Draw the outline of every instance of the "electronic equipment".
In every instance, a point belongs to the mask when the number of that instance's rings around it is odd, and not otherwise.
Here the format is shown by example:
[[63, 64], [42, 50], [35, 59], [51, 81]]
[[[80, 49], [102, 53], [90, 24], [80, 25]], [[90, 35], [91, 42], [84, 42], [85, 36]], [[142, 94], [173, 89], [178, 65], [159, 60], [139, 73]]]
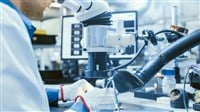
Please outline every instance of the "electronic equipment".
[[[62, 30], [61, 35], [62, 39], [61, 46], [61, 57], [63, 60], [68, 59], [84, 59], [84, 60], [88, 59], [88, 52], [85, 51], [84, 42], [86, 37], [85, 30], [82, 23], [76, 19], [73, 15], [68, 15], [70, 16], [63, 16], [62, 19]], [[123, 26], [122, 30], [124, 30], [126, 34], [131, 34], [135, 35], [134, 38], [136, 38], [137, 34], [138, 26], [137, 15], [137, 11], [123, 11], [119, 12], [112, 12], [112, 18], [111, 16], [112, 25], [110, 26], [112, 30], [113, 29], [118, 30], [117, 25], [118, 27], [118, 21], [122, 22], [122, 26]], [[135, 39], [135, 42], [133, 46], [130, 46], [131, 53], [129, 53], [127, 54], [126, 52], [120, 53], [122, 52], [116, 53], [111, 53], [109, 57], [112, 59], [130, 59], [136, 51], [137, 45], [137, 39]]]
[[[120, 89], [121, 88], [126, 88], [126, 90], [121, 91], [124, 92], [134, 89], [139, 88], [145, 85], [160, 69], [170, 61], [188, 50], [200, 44], [200, 29], [198, 29], [193, 32], [179, 39], [167, 47], [163, 50], [151, 60], [148, 62], [134, 74], [126, 73], [126, 74], [118, 72], [114, 77], [116, 80], [116, 88]], [[196, 78], [200, 76], [196, 75], [195, 75]], [[196, 81], [195, 82], [199, 79], [196, 79], [192, 81]], [[123, 77], [123, 80], [120, 78]], [[192, 76], [191, 79], [194, 79]], [[117, 83], [121, 84], [122, 85], [117, 85], [119, 84]], [[127, 82], [124, 84], [122, 83]]]

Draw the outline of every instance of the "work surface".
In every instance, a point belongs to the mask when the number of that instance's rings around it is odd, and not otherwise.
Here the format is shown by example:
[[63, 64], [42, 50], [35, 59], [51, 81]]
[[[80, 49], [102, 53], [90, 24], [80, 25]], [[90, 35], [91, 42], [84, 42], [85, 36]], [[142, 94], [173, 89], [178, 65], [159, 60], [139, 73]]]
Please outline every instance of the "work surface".
[[[133, 92], [127, 92], [118, 95], [119, 101], [120, 103], [121, 101], [121, 106], [122, 110], [120, 112], [160, 112], [183, 112], [186, 110], [182, 109], [177, 109], [170, 107], [169, 101], [165, 101], [159, 102], [159, 103], [154, 100], [145, 99], [141, 98], [135, 98]], [[85, 99], [88, 104], [91, 108], [92, 112], [113, 112], [114, 110], [113, 98], [114, 99], [112, 92], [108, 93], [105, 94], [106, 89], [102, 89], [99, 91], [95, 90], [95, 91], [85, 96]], [[70, 102], [64, 103], [63, 102], [59, 102], [59, 107], [51, 107], [51, 112], [62, 112], [68, 110], [71, 104]], [[196, 112], [190, 107], [189, 111], [192, 112]]]

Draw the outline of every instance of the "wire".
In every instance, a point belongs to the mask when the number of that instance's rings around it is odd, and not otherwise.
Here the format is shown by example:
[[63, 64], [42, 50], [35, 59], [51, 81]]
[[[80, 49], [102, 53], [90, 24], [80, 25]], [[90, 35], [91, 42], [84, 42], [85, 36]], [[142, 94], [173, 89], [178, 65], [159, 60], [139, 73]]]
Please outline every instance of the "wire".
[[109, 77], [110, 76], [107, 80], [105, 87], [106, 88], [113, 87], [112, 81], [114, 80], [113, 72], [108, 72], [110, 73]]
[[80, 99], [87, 111], [87, 112], [91, 112], [91, 111], [83, 96], [79, 95], [75, 98], [75, 103], [78, 99], [79, 97]]
[[123, 68], [129, 65], [134, 61], [135, 61], [135, 59], [140, 55], [138, 54], [142, 54], [141, 53], [144, 49], [146, 45], [145, 43], [138, 51], [135, 56], [131, 58], [131, 60], [125, 64], [121, 65], [118, 66], [109, 70], [111, 72], [112, 72], [119, 69]]
[[178, 39], [184, 36], [184, 35], [176, 31], [172, 30], [169, 30], [165, 29], [167, 30], [163, 30], [156, 32], [158, 33], [155, 33], [151, 30], [143, 30], [143, 34], [148, 35], [148, 36], [143, 39], [149, 41], [155, 46], [156, 45], [158, 45], [158, 42], [156, 41], [160, 40], [164, 40], [162, 39], [157, 37], [158, 35], [164, 33], [167, 41], [170, 43], [177, 40]]
[[184, 82], [183, 91], [183, 97], [184, 105], [186, 112], [189, 112], [188, 107], [186, 103], [186, 96], [185, 98], [186, 94], [185, 96], [186, 92], [185, 90], [186, 80], [187, 79], [190, 69], [191, 68], [189, 68], [184, 78]]
[[176, 31], [172, 30], [162, 30], [154, 34], [157, 35], [163, 33], [169, 33], [167, 32], [172, 33], [173, 33], [180, 36], [184, 36], [184, 35]]

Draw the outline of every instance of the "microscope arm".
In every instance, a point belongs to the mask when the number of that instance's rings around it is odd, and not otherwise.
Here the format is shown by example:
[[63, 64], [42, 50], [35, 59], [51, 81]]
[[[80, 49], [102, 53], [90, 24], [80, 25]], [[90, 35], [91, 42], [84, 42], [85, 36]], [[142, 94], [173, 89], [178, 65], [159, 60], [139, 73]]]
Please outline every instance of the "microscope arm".
[[165, 49], [152, 60], [148, 62], [140, 69], [134, 74], [130, 74], [129, 72], [121, 71], [116, 72], [114, 75], [114, 79], [116, 84], [116, 88], [117, 88], [119, 92], [124, 92], [141, 87], [145, 85], [161, 68], [171, 60], [175, 58], [181, 54], [194, 47], [200, 44], [200, 28], [192, 33], [186, 36], [181, 38], [173, 43]]

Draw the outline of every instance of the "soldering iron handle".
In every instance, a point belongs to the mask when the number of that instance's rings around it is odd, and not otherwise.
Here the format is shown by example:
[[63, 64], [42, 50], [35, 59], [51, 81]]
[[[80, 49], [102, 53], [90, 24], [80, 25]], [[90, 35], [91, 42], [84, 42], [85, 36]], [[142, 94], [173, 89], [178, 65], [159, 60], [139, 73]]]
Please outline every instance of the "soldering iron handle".
[[137, 77], [141, 79], [144, 83], [144, 84], [148, 82], [163, 66], [173, 59], [190, 49], [200, 44], [200, 29], [198, 29], [186, 36], [181, 38], [173, 43], [165, 49], [152, 60], [150, 61], [145, 65], [138, 71], [135, 74]]

